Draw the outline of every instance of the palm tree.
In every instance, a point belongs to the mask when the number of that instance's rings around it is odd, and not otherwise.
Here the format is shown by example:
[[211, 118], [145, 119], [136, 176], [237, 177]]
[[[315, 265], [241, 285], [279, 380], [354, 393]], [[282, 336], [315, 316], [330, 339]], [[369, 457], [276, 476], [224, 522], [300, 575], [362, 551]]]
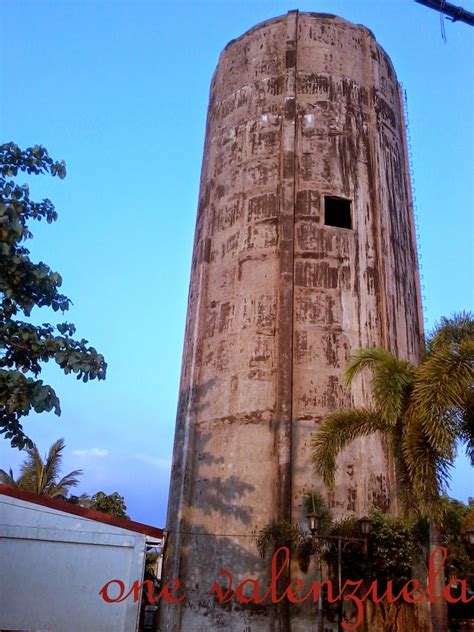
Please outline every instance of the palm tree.
[[407, 515], [420, 513], [437, 516], [440, 508], [439, 499], [446, 487], [458, 444], [463, 441], [472, 460], [474, 449], [474, 397], [473, 393], [474, 371], [474, 320], [472, 314], [461, 313], [449, 319], [443, 318], [428, 338], [423, 356], [418, 366], [397, 358], [384, 348], [363, 348], [352, 357], [345, 372], [345, 381], [348, 386], [358, 374], [368, 368], [372, 374], [371, 384], [373, 407], [338, 411], [328, 416], [313, 435], [311, 445], [311, 460], [317, 473], [329, 487], [333, 487], [338, 453], [354, 439], [378, 432], [385, 437], [394, 461], [398, 496], [402, 511]]
[[43, 460], [35, 443], [25, 448], [27, 457], [20, 468], [20, 476], [15, 480], [11, 467], [8, 473], [0, 468], [0, 482], [26, 490], [34, 493], [51, 497], [66, 497], [71, 487], [77, 486], [79, 481], [78, 476], [82, 475], [82, 470], [75, 470], [59, 479], [62, 457], [62, 452], [65, 446], [64, 439], [58, 439], [50, 448], [47, 456]]

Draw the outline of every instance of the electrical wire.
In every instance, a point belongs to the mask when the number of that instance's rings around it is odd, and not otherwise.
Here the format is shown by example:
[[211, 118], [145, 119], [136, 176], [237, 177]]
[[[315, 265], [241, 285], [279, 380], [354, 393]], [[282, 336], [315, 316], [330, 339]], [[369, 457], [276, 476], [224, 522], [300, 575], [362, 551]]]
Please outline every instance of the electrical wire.
[[445, 22], [446, 16], [444, 12], [446, 1], [447, 0], [442, 0], [442, 3], [440, 9], [440, 25], [442, 38], [445, 44], [447, 43], [447, 40], [445, 26]]
[[204, 532], [178, 531], [164, 530], [166, 534], [181, 535], [207, 536], [210, 537], [224, 537], [253, 538], [257, 538], [257, 534], [221, 534]]

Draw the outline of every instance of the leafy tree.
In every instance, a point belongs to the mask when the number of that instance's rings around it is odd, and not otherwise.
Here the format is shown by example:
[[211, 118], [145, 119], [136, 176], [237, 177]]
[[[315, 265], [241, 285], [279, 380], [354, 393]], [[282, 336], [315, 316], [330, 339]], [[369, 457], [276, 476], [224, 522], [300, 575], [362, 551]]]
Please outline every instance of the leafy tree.
[[379, 348], [365, 348], [358, 351], [349, 362], [345, 375], [347, 386], [362, 370], [369, 369], [372, 373], [371, 387], [374, 404], [372, 408], [342, 410], [328, 416], [313, 435], [311, 459], [316, 471], [329, 487], [333, 487], [338, 453], [354, 439], [379, 432], [385, 436], [395, 463], [398, 497], [405, 514], [426, 513], [440, 518], [441, 513], [440, 496], [446, 486], [459, 442], [466, 442], [468, 454], [472, 454], [474, 444], [473, 413], [474, 349], [474, 321], [471, 314], [462, 313], [450, 319], [443, 319], [428, 339], [424, 354], [418, 366], [397, 358], [387, 350]]
[[55, 162], [41, 145], [23, 150], [13, 143], [0, 145], [0, 431], [15, 447], [23, 448], [29, 441], [22, 428], [21, 420], [32, 410], [38, 413], [51, 410], [60, 415], [60, 401], [53, 388], [37, 378], [41, 371], [43, 363], [54, 360], [66, 374], [74, 373], [85, 382], [91, 379], [105, 379], [106, 364], [103, 356], [84, 339], [74, 339], [75, 327], [71, 323], [37, 325], [14, 318], [19, 314], [29, 317], [33, 307], [50, 307], [55, 311], [66, 312], [72, 302], [59, 291], [62, 281], [61, 276], [42, 262], [33, 263], [24, 242], [33, 237], [28, 224], [32, 221], [45, 219], [49, 224], [57, 220], [57, 214], [51, 201], [47, 198], [38, 203], [31, 199], [28, 184], [18, 185], [12, 178], [22, 172], [32, 175], [48, 173], [63, 179], [66, 173], [64, 162]]
[[127, 509], [124, 498], [116, 492], [108, 495], [101, 490], [92, 496], [90, 503], [90, 508], [118, 517], [130, 518], [126, 513]]
[[28, 444], [25, 448], [27, 457], [21, 466], [19, 478], [15, 479], [11, 467], [8, 473], [0, 468], [0, 482], [9, 485], [34, 493], [51, 497], [66, 497], [70, 489], [78, 484], [78, 476], [82, 475], [82, 470], [75, 470], [59, 479], [62, 460], [62, 452], [65, 446], [64, 439], [58, 439], [50, 448], [48, 455], [42, 458], [35, 444]]
[[472, 501], [467, 505], [457, 500], [449, 498], [445, 496], [442, 500], [444, 510], [441, 522], [440, 529], [441, 536], [440, 545], [447, 547], [447, 557], [445, 566], [447, 581], [456, 578], [465, 578], [471, 586], [474, 585], [474, 561], [469, 543], [466, 541], [465, 532], [467, 528], [474, 526], [474, 502]]

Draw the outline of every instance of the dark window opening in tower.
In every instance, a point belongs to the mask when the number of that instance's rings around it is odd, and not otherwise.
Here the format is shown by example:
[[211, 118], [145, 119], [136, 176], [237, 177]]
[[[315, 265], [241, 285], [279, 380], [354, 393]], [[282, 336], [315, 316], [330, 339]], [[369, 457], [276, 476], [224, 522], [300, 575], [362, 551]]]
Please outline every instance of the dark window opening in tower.
[[347, 199], [335, 197], [324, 197], [324, 221], [325, 225], [348, 229], [352, 229], [351, 212], [351, 201]]

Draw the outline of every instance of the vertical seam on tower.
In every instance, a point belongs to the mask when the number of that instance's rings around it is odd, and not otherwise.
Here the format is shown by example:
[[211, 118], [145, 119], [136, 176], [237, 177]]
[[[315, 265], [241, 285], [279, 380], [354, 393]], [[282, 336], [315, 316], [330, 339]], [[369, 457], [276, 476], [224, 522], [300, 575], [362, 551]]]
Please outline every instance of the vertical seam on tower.
[[[283, 487], [281, 491], [282, 497], [282, 513], [284, 519], [291, 520], [292, 479], [292, 445], [293, 423], [293, 350], [294, 328], [294, 238], [296, 167], [296, 55], [298, 11], [288, 13], [291, 18], [287, 23], [286, 73], [285, 119], [289, 122], [290, 132], [287, 145], [284, 137], [283, 196], [284, 214], [283, 239], [288, 250], [284, 270], [285, 275], [283, 291], [289, 293], [285, 300], [286, 316], [289, 329], [287, 344], [283, 358], [280, 354], [280, 360], [286, 368], [287, 374], [283, 376], [283, 394], [280, 394], [280, 407], [286, 407], [284, 421], [286, 427], [280, 435], [280, 442], [283, 437], [287, 446], [280, 446], [280, 455], [284, 455]], [[292, 30], [288, 34], [288, 27]], [[286, 171], [291, 168], [291, 173]]]
[[292, 230], [292, 296], [291, 301], [292, 305], [291, 316], [291, 361], [290, 384], [290, 415], [291, 421], [290, 444], [289, 489], [289, 520], [292, 521], [293, 477], [293, 442], [294, 420], [293, 414], [294, 390], [294, 354], [295, 332], [295, 235], [296, 213], [297, 189], [297, 175], [298, 171], [297, 156], [297, 122], [298, 118], [297, 99], [297, 72], [298, 50], [298, 24], [299, 12], [296, 10], [295, 21], [295, 27], [294, 52], [295, 58], [294, 71], [294, 82], [293, 86], [295, 103], [294, 114], [293, 147], [293, 162], [294, 166], [293, 177], [293, 207]]
[[[372, 182], [375, 204], [376, 208], [371, 209], [375, 217], [377, 265], [379, 272], [380, 285], [379, 300], [377, 301], [381, 328], [382, 346], [389, 350], [388, 318], [387, 309], [386, 279], [383, 252], [381, 214], [381, 206], [379, 194], [377, 149], [375, 145], [372, 141], [375, 135], [376, 121], [374, 117], [374, 107], [369, 107], [370, 122], [368, 144], [371, 154], [369, 158], [372, 164]], [[371, 55], [367, 55], [369, 61], [371, 82], [375, 90], [374, 71], [374, 66]], [[370, 48], [369, 37], [366, 31], [365, 36], [366, 52]]]
[[[296, 171], [296, 60], [298, 29], [298, 10], [288, 12], [286, 20], [285, 73], [285, 91], [282, 130], [281, 173], [281, 218], [280, 225], [281, 237], [279, 251], [280, 268], [279, 299], [278, 381], [277, 394], [277, 432], [279, 485], [278, 502], [278, 519], [291, 520], [292, 497], [293, 388], [294, 287], [294, 250]], [[290, 612], [288, 603], [283, 603], [278, 618], [278, 632], [290, 632]], [[290, 567], [285, 574], [285, 581], [290, 581]]]

